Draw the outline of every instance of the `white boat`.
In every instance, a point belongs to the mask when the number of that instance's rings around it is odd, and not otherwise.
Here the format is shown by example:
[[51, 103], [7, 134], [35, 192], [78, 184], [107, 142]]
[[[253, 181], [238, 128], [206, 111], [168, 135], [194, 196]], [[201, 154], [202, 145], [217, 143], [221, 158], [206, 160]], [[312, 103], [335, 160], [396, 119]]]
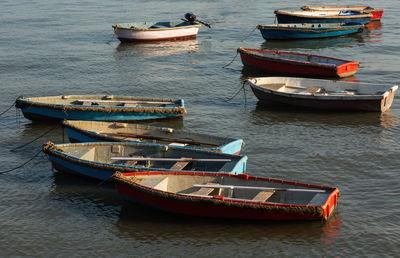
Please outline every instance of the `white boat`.
[[379, 84], [336, 81], [329, 80], [283, 77], [261, 77], [247, 80], [253, 92], [260, 101], [264, 101], [314, 109], [345, 110], [350, 110], [384, 112], [389, 109], [393, 101], [395, 93], [398, 89], [397, 85], [391, 86]]
[[179, 39], [195, 38], [201, 26], [199, 23], [190, 21], [178, 21], [174, 22], [146, 22], [124, 23], [113, 25], [114, 32], [117, 37], [121, 42], [142, 41], [174, 40]]

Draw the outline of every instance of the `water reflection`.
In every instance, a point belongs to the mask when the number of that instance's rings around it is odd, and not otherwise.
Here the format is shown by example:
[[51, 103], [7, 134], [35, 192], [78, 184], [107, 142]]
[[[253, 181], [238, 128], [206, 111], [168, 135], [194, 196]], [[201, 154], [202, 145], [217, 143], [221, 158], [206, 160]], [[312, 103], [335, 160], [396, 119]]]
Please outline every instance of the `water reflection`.
[[326, 38], [318, 39], [309, 39], [287, 40], [267, 40], [262, 43], [260, 47], [262, 49], [275, 49], [279, 50], [290, 49], [294, 50], [297, 49], [309, 49], [311, 50], [316, 49], [329, 48], [336, 47], [334, 48], [357, 47], [366, 43], [364, 39], [365, 35], [369, 32], [363, 32], [361, 33], [339, 37]]
[[164, 41], [150, 42], [145, 42], [121, 43], [117, 46], [116, 51], [116, 56], [121, 58], [122, 57], [130, 56], [131, 57], [143, 57], [162, 56], [166, 56], [179, 53], [186, 52], [193, 52], [198, 51], [199, 45], [197, 39], [192, 39], [190, 40]]
[[373, 21], [365, 25], [367, 29], [371, 31], [376, 30], [380, 30], [382, 29], [382, 25], [381, 21]]
[[398, 118], [389, 110], [383, 113], [377, 112], [341, 112], [317, 110], [296, 107], [292, 106], [270, 103], [259, 101], [256, 105], [255, 109], [250, 112], [250, 118], [253, 124], [259, 124], [280, 123], [284, 124], [290, 122], [294, 122], [321, 123], [334, 126], [343, 125], [354, 127], [358, 127], [361, 125], [366, 125], [382, 127], [386, 129], [390, 127], [398, 126]]
[[[116, 226], [122, 235], [128, 235], [136, 239], [153, 240], [156, 238], [159, 240], [190, 241], [204, 241], [224, 243], [245, 242], [252, 242], [256, 240], [264, 239], [282, 241], [289, 241], [312, 242], [321, 237], [325, 238], [329, 237], [332, 242], [333, 236], [332, 232], [340, 227], [340, 217], [336, 217], [333, 222], [330, 220], [326, 223], [319, 221], [264, 221], [242, 220], [234, 220], [207, 218], [200, 218], [169, 213], [127, 202], [122, 206]], [[297, 238], [301, 235], [301, 239]]]

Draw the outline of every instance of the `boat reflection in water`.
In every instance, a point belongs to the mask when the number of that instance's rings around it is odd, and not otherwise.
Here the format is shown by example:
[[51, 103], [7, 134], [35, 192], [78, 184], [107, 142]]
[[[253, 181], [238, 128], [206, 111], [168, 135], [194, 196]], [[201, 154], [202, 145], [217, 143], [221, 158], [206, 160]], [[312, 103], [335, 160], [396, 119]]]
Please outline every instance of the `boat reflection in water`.
[[116, 55], [121, 56], [145, 57], [162, 56], [166, 56], [180, 53], [185, 52], [193, 52], [198, 51], [199, 45], [197, 39], [192, 39], [188, 40], [163, 41], [149, 42], [143, 42], [121, 43], [116, 47]]

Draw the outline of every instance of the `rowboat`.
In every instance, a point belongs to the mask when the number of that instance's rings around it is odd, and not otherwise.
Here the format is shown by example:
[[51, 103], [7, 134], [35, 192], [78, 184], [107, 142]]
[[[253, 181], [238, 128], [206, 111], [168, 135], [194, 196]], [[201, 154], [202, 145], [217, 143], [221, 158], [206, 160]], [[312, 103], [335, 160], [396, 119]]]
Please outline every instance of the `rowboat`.
[[349, 10], [362, 12], [364, 13], [368, 13], [372, 14], [371, 21], [374, 20], [380, 20], [382, 17], [384, 10], [385, 9], [376, 9], [369, 6], [364, 5], [362, 6], [355, 6], [347, 5], [345, 6], [304, 6], [300, 8], [303, 10], [311, 10], [324, 11], [328, 10], [343, 11], [349, 11]]
[[267, 50], [244, 48], [239, 48], [237, 50], [240, 54], [243, 65], [258, 69], [264, 70], [270, 72], [275, 72], [302, 75], [307, 75], [327, 77], [346, 77], [351, 76], [356, 73], [359, 63], [351, 61], [329, 57], [309, 54], [292, 52], [288, 52], [272, 50]]
[[147, 120], [182, 117], [186, 112], [183, 99], [143, 98], [137, 97], [105, 95], [64, 95], [60, 96], [36, 97], [29, 98], [19, 97], [16, 101], [16, 107], [21, 109], [24, 116], [29, 119], [34, 120], [61, 120], [65, 119], [74, 120], [118, 121]]
[[336, 24], [332, 23], [332, 24], [321, 23], [317, 24], [311, 23], [301, 23], [299, 24], [285, 24], [263, 25], [258, 25], [257, 27], [260, 31], [263, 38], [267, 40], [286, 39], [309, 39], [322, 38], [342, 36], [356, 33], [364, 31], [365, 26], [360, 24], [352, 25]]
[[139, 172], [135, 173], [117, 173], [112, 176], [119, 193], [127, 200], [135, 202], [166, 211], [194, 216], [239, 219], [270, 220], [327, 220], [334, 211], [340, 194], [337, 188], [300, 183], [273, 179], [250, 176], [246, 174], [239, 175], [221, 174], [186, 173], [162, 172]]
[[398, 85], [388, 86], [380, 84], [361, 83], [313, 79], [282, 77], [260, 77], [250, 79], [246, 81], [250, 86], [253, 92], [258, 99], [263, 101], [313, 109], [334, 110], [349, 110], [368, 111], [383, 112], [389, 109], [393, 101], [396, 90], [398, 89]]
[[242, 146], [244, 143], [242, 139], [236, 139], [192, 132], [185, 130], [179, 130], [171, 128], [150, 126], [130, 123], [112, 122], [86, 121], [76, 121], [66, 120], [62, 122], [70, 141], [73, 142], [99, 142], [103, 141], [114, 142], [150, 142], [175, 146], [185, 146], [186, 148], [210, 150], [228, 154], [239, 154]]
[[281, 24], [284, 23], [336, 23], [361, 24], [365, 24], [371, 21], [372, 14], [349, 10], [350, 11], [338, 11], [334, 10], [320, 11], [291, 11], [277, 10], [273, 13], [275, 13], [277, 20], [277, 22]]
[[233, 155], [203, 150], [190, 149], [182, 147], [165, 145], [152, 143], [116, 142], [79, 143], [59, 144], [55, 144], [51, 142], [47, 142], [42, 149], [44, 153], [48, 154], [50, 160], [54, 168], [60, 171], [64, 171], [100, 180], [107, 180], [111, 175], [117, 171], [123, 172], [150, 171], [184, 171], [208, 173], [226, 173], [239, 174], [245, 172], [247, 157], [242, 155]]

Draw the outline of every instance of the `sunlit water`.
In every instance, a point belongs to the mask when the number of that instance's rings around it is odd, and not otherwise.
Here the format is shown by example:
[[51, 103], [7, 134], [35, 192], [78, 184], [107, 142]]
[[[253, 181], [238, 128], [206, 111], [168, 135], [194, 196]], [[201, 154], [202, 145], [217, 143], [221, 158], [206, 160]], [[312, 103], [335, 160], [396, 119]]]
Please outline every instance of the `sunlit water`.
[[[13, 108], [0, 117], [0, 151], [1, 171], [12, 170], [37, 155], [25, 166], [0, 176], [0, 256], [188, 256], [382, 256], [398, 256], [400, 237], [400, 182], [399, 178], [400, 132], [400, 103], [397, 97], [390, 111], [383, 113], [326, 113], [288, 109], [260, 105], [248, 87], [239, 92], [244, 78], [251, 75], [242, 66], [239, 56], [234, 59], [238, 47], [277, 49], [318, 54], [359, 61], [361, 66], [352, 81], [398, 84], [400, 67], [399, 46], [398, 1], [375, 2], [371, 1], [361, 2], [385, 9], [383, 20], [361, 34], [325, 40], [264, 42], [255, 25], [274, 23], [274, 9], [296, 9], [304, 4], [319, 5], [318, 0], [305, 3], [285, 0], [274, 3], [266, 1], [104, 1], [19, 1], [3, 0], [0, 4], [0, 81], [2, 92], [0, 96], [0, 113], [10, 107], [18, 96], [40, 96], [66, 94], [105, 94], [184, 98], [188, 112], [183, 120], [166, 122], [161, 124], [201, 132], [242, 138], [247, 142], [243, 152], [248, 155], [248, 174], [339, 187], [342, 194], [337, 212], [328, 222], [262, 222], [212, 220], [176, 216], [128, 204], [122, 201], [113, 186], [54, 171], [46, 157], [38, 153], [43, 143], [49, 140], [59, 143], [65, 139], [61, 129], [53, 124], [31, 123]], [[175, 20], [181, 19], [186, 12], [194, 12], [198, 18], [212, 24], [212, 30], [203, 26], [196, 40], [142, 44], [121, 44], [113, 37], [111, 25], [121, 22]], [[331, 4], [362, 4], [354, 1], [336, 1]], [[44, 136], [25, 147], [12, 151], [44, 134]]]

